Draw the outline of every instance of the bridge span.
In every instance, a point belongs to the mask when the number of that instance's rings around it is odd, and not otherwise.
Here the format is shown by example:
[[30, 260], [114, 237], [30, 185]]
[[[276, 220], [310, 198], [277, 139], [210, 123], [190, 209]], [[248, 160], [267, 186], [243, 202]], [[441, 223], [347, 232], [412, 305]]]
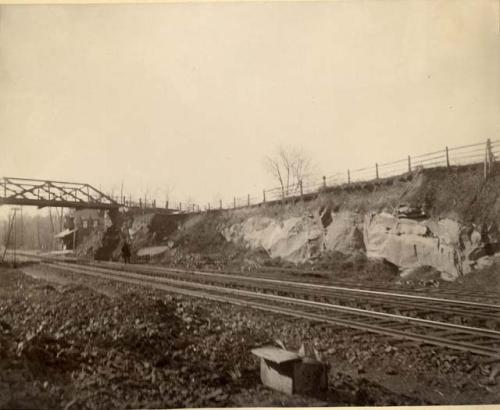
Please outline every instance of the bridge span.
[[115, 209], [121, 206], [120, 204], [99, 190], [88, 184], [84, 183], [31, 179], [24, 178], [4, 177], [0, 179], [0, 205], [37, 206], [38, 208], [49, 207], [63, 207], [79, 209], [83, 208], [90, 209]]

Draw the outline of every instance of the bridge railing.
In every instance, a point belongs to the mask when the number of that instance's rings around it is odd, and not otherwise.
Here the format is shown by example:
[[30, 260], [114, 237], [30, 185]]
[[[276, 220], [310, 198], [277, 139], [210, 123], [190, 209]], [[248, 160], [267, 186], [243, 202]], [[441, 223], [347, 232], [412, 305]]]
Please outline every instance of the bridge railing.
[[17, 205], [35, 205], [40, 207], [49, 206], [100, 208], [112, 208], [117, 206], [114, 200], [99, 190], [88, 184], [62, 181], [45, 180], [10, 177], [4, 177], [0, 179], [0, 204]]

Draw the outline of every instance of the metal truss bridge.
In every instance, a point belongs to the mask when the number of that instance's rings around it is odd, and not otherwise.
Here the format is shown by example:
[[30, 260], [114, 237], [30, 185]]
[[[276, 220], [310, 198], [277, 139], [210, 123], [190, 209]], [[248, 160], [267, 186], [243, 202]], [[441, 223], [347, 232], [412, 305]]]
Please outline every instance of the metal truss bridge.
[[86, 183], [78, 183], [20, 178], [4, 177], [0, 179], [0, 205], [17, 205], [22, 206], [27, 205], [41, 207], [65, 207], [79, 209], [115, 209], [120, 207], [120, 204], [99, 190]]

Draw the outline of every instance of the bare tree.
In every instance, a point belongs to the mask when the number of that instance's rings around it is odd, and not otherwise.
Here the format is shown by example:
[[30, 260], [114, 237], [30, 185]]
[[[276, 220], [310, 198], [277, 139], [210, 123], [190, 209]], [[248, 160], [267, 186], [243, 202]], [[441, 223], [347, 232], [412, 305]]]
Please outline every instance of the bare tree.
[[313, 164], [310, 156], [304, 150], [297, 147], [292, 147], [278, 146], [274, 155], [265, 157], [265, 165], [270, 174], [277, 180], [280, 185], [282, 198], [293, 194], [299, 192], [300, 186], [305, 176], [311, 173], [313, 169]]
[[169, 184], [166, 184], [163, 189], [164, 195], [165, 203], [166, 207], [168, 203], [170, 206], [174, 204], [174, 186]]
[[182, 209], [184, 210], [191, 211], [195, 211], [198, 207], [193, 197], [191, 196], [187, 196], [187, 198], [183, 201], [182, 202]]
[[143, 206], [146, 207], [148, 197], [149, 193], [149, 185], [146, 185], [146, 187], [144, 191], [143, 190], [144, 194], [144, 202]]

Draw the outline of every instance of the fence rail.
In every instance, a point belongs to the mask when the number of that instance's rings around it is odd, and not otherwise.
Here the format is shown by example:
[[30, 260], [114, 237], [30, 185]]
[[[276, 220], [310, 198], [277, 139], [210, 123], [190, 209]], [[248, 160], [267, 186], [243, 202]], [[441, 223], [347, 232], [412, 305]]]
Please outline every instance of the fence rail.
[[[429, 168], [458, 166], [484, 163], [485, 178], [489, 173], [493, 164], [500, 156], [500, 139], [494, 140], [489, 139], [484, 142], [453, 147], [444, 147], [443, 149], [428, 153], [411, 156], [384, 163], [375, 163], [369, 166], [323, 176], [315, 175], [309, 175], [302, 180], [288, 186], [263, 189], [261, 194], [248, 195], [236, 197], [229, 203], [223, 203], [222, 200], [210, 202], [205, 205], [179, 203], [170, 205], [172, 209], [181, 212], [197, 212], [217, 210], [242, 208], [271, 202], [303, 197], [305, 195], [317, 193], [325, 189], [348, 184], [372, 181], [410, 173], [418, 169]], [[111, 197], [125, 206], [144, 208], [158, 208], [156, 200], [144, 201], [134, 201]], [[165, 207], [169, 209], [169, 203], [165, 202]]]

